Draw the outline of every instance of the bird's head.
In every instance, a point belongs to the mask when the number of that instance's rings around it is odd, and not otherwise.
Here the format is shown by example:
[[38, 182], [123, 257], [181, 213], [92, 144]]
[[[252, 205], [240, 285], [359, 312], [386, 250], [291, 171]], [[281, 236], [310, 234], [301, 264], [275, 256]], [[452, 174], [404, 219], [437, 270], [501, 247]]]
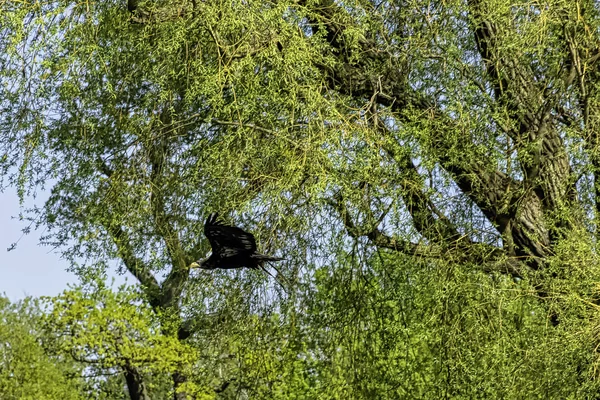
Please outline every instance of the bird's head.
[[189, 267], [191, 268], [208, 269], [214, 269], [211, 264], [209, 255], [207, 255], [204, 259], [200, 259], [191, 263]]

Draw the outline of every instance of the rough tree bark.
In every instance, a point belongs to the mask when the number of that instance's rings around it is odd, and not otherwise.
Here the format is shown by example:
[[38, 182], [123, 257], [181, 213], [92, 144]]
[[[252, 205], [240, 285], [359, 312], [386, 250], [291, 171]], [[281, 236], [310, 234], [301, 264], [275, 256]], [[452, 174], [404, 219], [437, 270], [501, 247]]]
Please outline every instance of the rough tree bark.
[[124, 366], [124, 373], [128, 390], [131, 400], [150, 400], [145, 383], [136, 368], [131, 366]]
[[[360, 104], [374, 103], [393, 111], [397, 123], [409, 122], [403, 110], [416, 110], [422, 114], [427, 129], [436, 129], [428, 148], [437, 158], [440, 167], [449, 173], [458, 187], [481, 211], [502, 237], [503, 245], [496, 247], [474, 242], [467, 237], [460, 237], [453, 222], [440, 213], [425, 193], [425, 187], [408, 189], [403, 201], [412, 217], [414, 227], [431, 244], [425, 248], [421, 243], [412, 243], [384, 234], [376, 225], [385, 217], [372, 215], [366, 226], [356, 226], [339, 194], [329, 203], [339, 212], [349, 235], [368, 237], [374, 245], [410, 254], [446, 255], [481, 266], [486, 271], [497, 271], [517, 277], [526, 272], [543, 270], [555, 252], [555, 246], [569, 231], [584, 230], [584, 212], [577, 195], [577, 177], [570, 165], [567, 149], [559, 128], [561, 124], [573, 128], [576, 118], [564, 110], [559, 101], [573, 91], [579, 93], [580, 106], [577, 112], [584, 116], [584, 125], [580, 132], [589, 154], [595, 181], [596, 213], [600, 215], [600, 175], [598, 149], [598, 107], [589, 105], [597, 89], [594, 80], [600, 55], [600, 44], [592, 39], [587, 49], [576, 43], [575, 37], [593, 29], [585, 24], [585, 6], [573, 7], [564, 21], [574, 21], [576, 8], [580, 23], [574, 27], [566, 22], [562, 39], [565, 50], [560, 71], [553, 77], [543, 79], [536, 75], [535, 67], [513, 57], [508, 50], [501, 48], [498, 33], [501, 27], [487, 18], [486, 9], [491, 3], [484, 0], [469, 0], [467, 8], [485, 82], [475, 82], [485, 93], [491, 92], [497, 108], [504, 110], [509, 117], [509, 121], [496, 121], [499, 130], [510, 139], [521, 168], [521, 179], [516, 179], [501, 171], [490, 169], [495, 164], [484, 155], [476, 157], [449, 155], [468, 154], [467, 147], [462, 151], [453, 134], [457, 127], [452, 117], [438, 105], [435, 96], [415, 91], [406, 81], [410, 67], [395, 54], [388, 53], [366, 38], [360, 44], [360, 53], [368, 56], [357, 63], [348, 61], [354, 45], [344, 42], [344, 30], [350, 28], [335, 21], [348, 20], [338, 16], [347, 12], [332, 0], [322, 0], [315, 3], [300, 2], [311, 11], [313, 32], [326, 29], [326, 35], [341, 68], [322, 67], [328, 76], [329, 88], [351, 96]], [[396, 155], [392, 148], [387, 148], [388, 155], [397, 163], [399, 176], [411, 176], [410, 182], [421, 182], [410, 155]], [[377, 124], [382, 136], [391, 142], [395, 140], [383, 124]], [[540, 298], [547, 297], [544, 281], [535, 284]], [[548, 316], [553, 325], [559, 324], [559, 317], [553, 310]], [[378, 76], [373, 76], [373, 65], [384, 66]], [[572, 89], [579, 82], [579, 90]]]

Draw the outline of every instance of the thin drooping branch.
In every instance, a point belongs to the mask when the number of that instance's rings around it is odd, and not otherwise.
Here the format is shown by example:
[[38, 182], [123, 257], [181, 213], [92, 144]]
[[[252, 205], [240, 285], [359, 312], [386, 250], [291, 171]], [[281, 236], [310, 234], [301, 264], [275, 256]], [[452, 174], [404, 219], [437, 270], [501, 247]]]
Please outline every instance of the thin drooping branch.
[[[189, 275], [188, 265], [190, 261], [186, 255], [181, 244], [178, 233], [172, 224], [166, 209], [164, 188], [166, 187], [164, 180], [165, 170], [165, 163], [169, 156], [168, 136], [159, 135], [157, 139], [149, 144], [149, 159], [151, 168], [150, 175], [150, 203], [157, 232], [164, 240], [171, 263], [171, 271], [163, 283], [162, 288], [162, 306], [167, 307], [174, 306], [174, 302], [178, 300]], [[162, 127], [168, 130], [171, 120], [169, 111], [164, 111], [161, 116]]]
[[240, 128], [248, 128], [267, 134], [272, 135], [276, 135], [276, 132], [272, 131], [272, 130], [261, 127], [255, 124], [249, 123], [245, 123], [233, 121], [226, 121], [214, 118], [211, 121], [211, 122], [218, 125], [228, 126], [232, 126]]

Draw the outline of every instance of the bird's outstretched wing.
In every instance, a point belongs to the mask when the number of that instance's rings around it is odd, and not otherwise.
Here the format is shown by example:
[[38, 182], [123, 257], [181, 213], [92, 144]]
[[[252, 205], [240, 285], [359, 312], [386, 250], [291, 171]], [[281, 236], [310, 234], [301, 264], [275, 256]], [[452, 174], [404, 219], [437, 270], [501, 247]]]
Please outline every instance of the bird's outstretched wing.
[[210, 214], [205, 223], [204, 232], [210, 243], [213, 253], [224, 255], [232, 255], [244, 251], [251, 253], [256, 251], [256, 242], [253, 235], [239, 228], [222, 224], [218, 219], [218, 212]]

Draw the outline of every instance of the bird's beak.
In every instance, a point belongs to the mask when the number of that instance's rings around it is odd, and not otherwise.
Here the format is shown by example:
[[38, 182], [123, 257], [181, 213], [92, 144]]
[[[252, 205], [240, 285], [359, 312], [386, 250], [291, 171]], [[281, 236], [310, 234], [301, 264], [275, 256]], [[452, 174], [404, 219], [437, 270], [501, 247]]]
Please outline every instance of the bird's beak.
[[195, 268], [200, 268], [200, 264], [196, 261], [192, 262], [189, 266], [190, 269]]

